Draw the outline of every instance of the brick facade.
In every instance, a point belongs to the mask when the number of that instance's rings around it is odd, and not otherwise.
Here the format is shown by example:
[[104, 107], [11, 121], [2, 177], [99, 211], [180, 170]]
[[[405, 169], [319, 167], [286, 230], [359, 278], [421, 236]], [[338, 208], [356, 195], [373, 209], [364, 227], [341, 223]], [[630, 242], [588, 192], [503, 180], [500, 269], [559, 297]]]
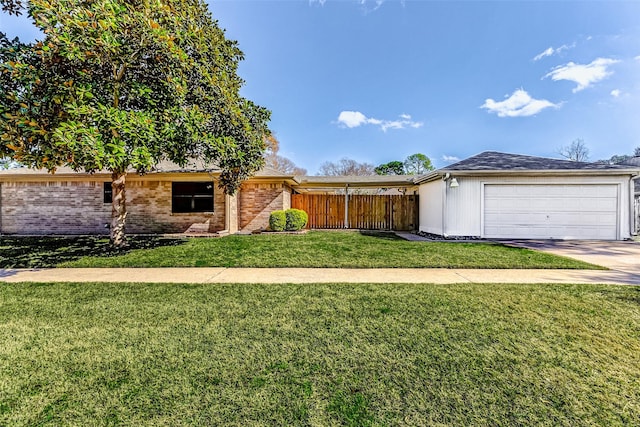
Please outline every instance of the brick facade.
[[[111, 205], [103, 203], [103, 181], [69, 180], [27, 182], [1, 182], [0, 187], [0, 232], [8, 234], [108, 234], [109, 230], [105, 225], [110, 223]], [[214, 182], [214, 212], [210, 213], [187, 214], [171, 212], [171, 181], [139, 179], [129, 179], [126, 184], [127, 222], [127, 233], [179, 233], [187, 231], [202, 232], [215, 232], [225, 229], [225, 195]]]
[[257, 183], [247, 182], [242, 185], [238, 198], [239, 228], [244, 231], [252, 231], [262, 229], [268, 228], [270, 213], [275, 210], [289, 209], [291, 205], [291, 189], [286, 185], [282, 183]]
[[5, 182], [0, 185], [0, 225], [2, 233], [13, 234], [104, 234], [109, 232], [105, 227], [110, 221], [111, 206], [103, 204], [103, 182], [70, 181], [52, 182]]

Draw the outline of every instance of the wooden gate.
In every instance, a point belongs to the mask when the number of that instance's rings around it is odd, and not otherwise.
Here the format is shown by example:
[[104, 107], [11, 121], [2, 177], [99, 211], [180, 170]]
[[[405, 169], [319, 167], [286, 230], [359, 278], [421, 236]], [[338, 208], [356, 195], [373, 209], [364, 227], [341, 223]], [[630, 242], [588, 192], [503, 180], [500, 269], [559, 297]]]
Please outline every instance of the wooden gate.
[[418, 229], [418, 195], [348, 195], [348, 206], [345, 205], [345, 195], [305, 194], [293, 194], [291, 201], [292, 208], [304, 210], [309, 216], [308, 228], [317, 229], [330, 229], [351, 228], [377, 230], [389, 230], [406, 231]]

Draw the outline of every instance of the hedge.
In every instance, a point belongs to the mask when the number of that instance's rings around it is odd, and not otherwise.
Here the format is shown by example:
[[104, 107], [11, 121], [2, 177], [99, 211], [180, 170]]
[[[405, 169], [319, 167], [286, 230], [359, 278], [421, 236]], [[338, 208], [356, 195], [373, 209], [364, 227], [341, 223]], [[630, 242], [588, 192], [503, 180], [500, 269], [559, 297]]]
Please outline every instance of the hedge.
[[308, 215], [305, 211], [297, 209], [289, 209], [285, 211], [286, 222], [285, 229], [288, 231], [297, 231], [303, 229], [306, 225], [308, 221]]
[[271, 213], [269, 219], [269, 226], [272, 231], [284, 231], [286, 226], [287, 222], [285, 211], [281, 210], [276, 210]]

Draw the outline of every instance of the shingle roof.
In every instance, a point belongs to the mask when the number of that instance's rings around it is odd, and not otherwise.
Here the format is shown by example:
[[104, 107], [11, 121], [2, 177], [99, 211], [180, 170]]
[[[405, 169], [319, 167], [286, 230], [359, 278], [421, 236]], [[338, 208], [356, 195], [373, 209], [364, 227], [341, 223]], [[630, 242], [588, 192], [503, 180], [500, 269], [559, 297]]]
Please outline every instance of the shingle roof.
[[[159, 173], [211, 173], [216, 174], [222, 171], [217, 165], [209, 165], [197, 160], [191, 160], [183, 167], [169, 161], [163, 161], [158, 164], [149, 172], [150, 174]], [[0, 170], [0, 175], [16, 175], [20, 176], [37, 175], [46, 175], [50, 173], [45, 169], [34, 169], [23, 167], [10, 169]], [[271, 168], [266, 167], [260, 170], [253, 176], [261, 178], [271, 177], [292, 178], [292, 174], [286, 174]], [[85, 172], [77, 172], [67, 166], [63, 166], [56, 169], [56, 175], [91, 175]], [[111, 174], [111, 172], [105, 171], [97, 171], [96, 174]], [[136, 173], [133, 169], [128, 173]]]
[[601, 163], [581, 162], [524, 155], [497, 152], [493, 151], [486, 151], [441, 169], [443, 171], [494, 171], [517, 170], [529, 171], [536, 170], [602, 170], [629, 169], [629, 165], [612, 165]]

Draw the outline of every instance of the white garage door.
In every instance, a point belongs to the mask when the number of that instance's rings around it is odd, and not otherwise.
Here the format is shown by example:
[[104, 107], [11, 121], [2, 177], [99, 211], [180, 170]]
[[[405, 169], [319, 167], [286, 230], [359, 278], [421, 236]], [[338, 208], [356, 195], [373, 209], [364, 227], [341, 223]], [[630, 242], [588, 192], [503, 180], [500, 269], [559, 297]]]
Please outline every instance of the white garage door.
[[616, 185], [586, 185], [512, 184], [508, 185], [486, 184], [484, 188], [484, 237], [491, 238], [590, 239], [617, 239], [617, 223], [618, 191]]

